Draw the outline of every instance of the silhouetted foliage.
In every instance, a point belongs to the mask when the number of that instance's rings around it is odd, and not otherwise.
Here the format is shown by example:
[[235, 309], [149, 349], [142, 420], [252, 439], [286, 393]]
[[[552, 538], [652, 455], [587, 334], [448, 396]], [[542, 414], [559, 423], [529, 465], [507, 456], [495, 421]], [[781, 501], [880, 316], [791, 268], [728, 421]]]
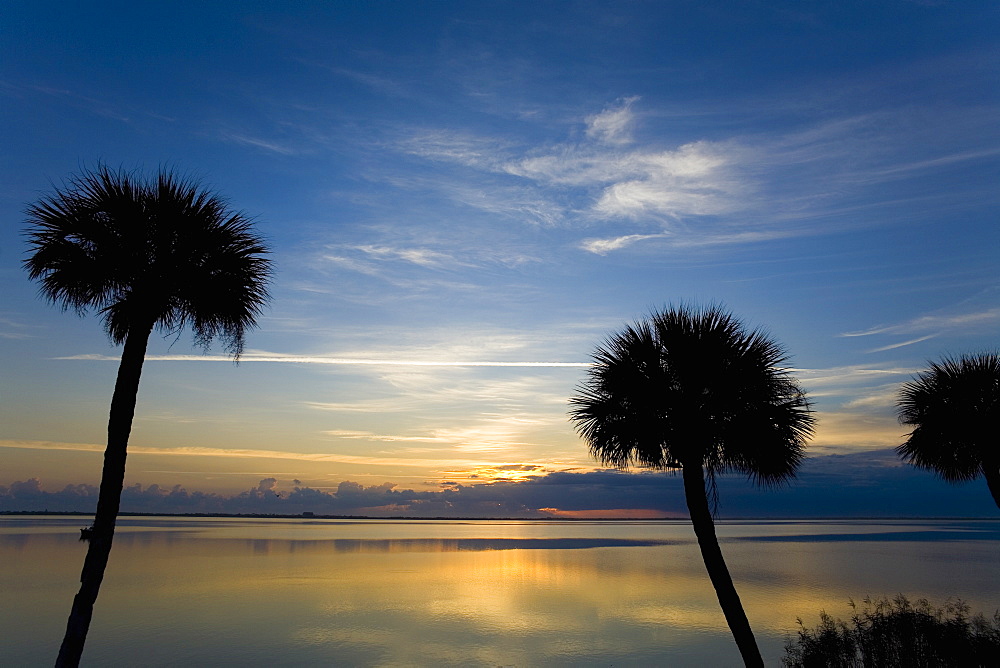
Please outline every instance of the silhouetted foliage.
[[1000, 419], [1000, 356], [996, 353], [983, 353], [976, 355], [965, 355], [932, 363], [928, 369], [902, 387], [897, 406], [900, 423], [914, 427], [906, 442], [896, 449], [900, 457], [918, 467], [933, 471], [947, 481], [958, 483], [972, 480], [982, 475], [985, 479], [996, 504], [1000, 509], [1000, 443], [995, 434]]
[[902, 594], [891, 600], [866, 598], [860, 611], [852, 600], [850, 604], [855, 611], [849, 623], [831, 617], [824, 612], [820, 612], [820, 622], [815, 629], [806, 628], [799, 619], [798, 639], [787, 643], [783, 664], [790, 668], [890, 668], [997, 667], [1000, 656], [1000, 611], [990, 619], [981, 614], [970, 616], [969, 606], [961, 601], [950, 602], [936, 609], [924, 598], [912, 603]]
[[764, 487], [779, 484], [793, 476], [803, 457], [804, 441], [812, 432], [814, 421], [804, 394], [785, 367], [787, 356], [783, 348], [760, 330], [751, 330], [717, 306], [699, 310], [682, 306], [655, 313], [611, 336], [594, 354], [595, 364], [571, 401], [571, 417], [593, 456], [603, 464], [623, 468], [634, 465], [655, 469], [681, 469], [687, 504], [705, 564], [725, 615], [746, 665], [762, 665], [759, 650], [719, 547], [708, 497], [715, 498], [715, 475], [730, 472], [741, 473]]
[[237, 359], [243, 348], [245, 332], [253, 326], [269, 296], [265, 287], [272, 271], [267, 248], [244, 214], [230, 211], [224, 200], [196, 184], [163, 170], [151, 180], [100, 165], [95, 170], [83, 172], [27, 209], [27, 233], [31, 255], [23, 262], [31, 279], [39, 281], [42, 295], [59, 306], [83, 314], [93, 308], [99, 315], [112, 342], [124, 345], [109, 415], [108, 437], [97, 507], [79, 588], [56, 665], [78, 665], [111, 548], [124, 480], [127, 448], [148, 339], [154, 328], [172, 335], [190, 326], [197, 344], [206, 347], [217, 337]]
[[42, 295], [59, 306], [84, 314], [89, 308], [97, 311], [112, 342], [122, 345], [135, 329], [150, 324], [170, 335], [190, 326], [197, 344], [206, 346], [218, 337], [237, 358], [242, 351], [245, 332], [254, 324], [268, 298], [266, 284], [271, 274], [264, 241], [252, 231], [252, 222], [241, 213], [230, 211], [224, 199], [165, 170], [148, 183], [131, 173], [117, 172], [101, 166], [69, 180], [68, 185], [27, 208], [28, 237], [32, 255], [23, 262], [31, 279], [39, 281]]

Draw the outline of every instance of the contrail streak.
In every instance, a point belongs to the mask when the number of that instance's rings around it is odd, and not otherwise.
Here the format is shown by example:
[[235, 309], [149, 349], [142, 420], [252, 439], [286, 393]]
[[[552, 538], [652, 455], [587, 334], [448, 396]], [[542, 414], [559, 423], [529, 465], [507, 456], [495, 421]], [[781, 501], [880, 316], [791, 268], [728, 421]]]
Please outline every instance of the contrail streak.
[[[579, 368], [593, 366], [588, 362], [522, 362], [405, 360], [327, 357], [282, 355], [269, 356], [242, 355], [239, 362], [261, 362], [307, 364], [347, 365], [391, 366], [438, 367], [511, 367], [532, 368], [537, 367], [560, 368]], [[161, 361], [232, 362], [232, 357], [215, 355], [152, 355], [145, 357], [146, 361]], [[118, 357], [98, 354], [82, 354], [53, 358], [60, 360], [120, 361]]]

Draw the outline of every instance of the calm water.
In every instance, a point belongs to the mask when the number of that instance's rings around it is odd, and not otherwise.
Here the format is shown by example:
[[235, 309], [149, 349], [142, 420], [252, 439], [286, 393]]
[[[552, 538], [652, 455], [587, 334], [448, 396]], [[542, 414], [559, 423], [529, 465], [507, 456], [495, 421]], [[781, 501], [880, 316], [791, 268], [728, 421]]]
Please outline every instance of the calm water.
[[[122, 518], [84, 655], [84, 665], [165, 665], [558, 666], [741, 665], [688, 525], [682, 522], [368, 521]], [[848, 598], [903, 593], [940, 603], [949, 597], [963, 598], [976, 610], [994, 612], [1000, 605], [1000, 521], [745, 521], [719, 524], [723, 549], [768, 665], [779, 665], [785, 639], [796, 630], [796, 617], [815, 625], [820, 608], [840, 617], [849, 616]], [[86, 545], [78, 541], [82, 517], [21, 518], [0, 516], [0, 593], [0, 664], [14, 666], [52, 665], [77, 583]]]

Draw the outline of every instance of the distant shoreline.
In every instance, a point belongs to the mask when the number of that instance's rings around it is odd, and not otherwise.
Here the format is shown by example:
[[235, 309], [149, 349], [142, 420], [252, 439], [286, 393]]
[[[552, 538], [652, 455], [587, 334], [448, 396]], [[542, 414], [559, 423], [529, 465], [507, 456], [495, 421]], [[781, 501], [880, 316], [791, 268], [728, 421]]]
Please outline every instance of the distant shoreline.
[[[452, 517], [438, 516], [434, 517], [394, 516], [385, 517], [350, 515], [231, 513], [176, 513], [120, 512], [117, 517], [158, 517], [205, 518], [287, 519], [312, 520], [362, 520], [385, 521], [537, 521], [560, 522], [659, 522], [668, 521], [680, 523], [689, 523], [690, 519], [674, 517], [651, 518], [647, 517], [623, 518], [524, 517], [494, 517], [472, 516]], [[715, 522], [750, 521], [842, 521], [846, 520], [863, 521], [896, 521], [901, 520], [924, 521], [1000, 521], [1000, 517], [948, 516], [923, 517], [919, 516], [854, 516], [798, 517], [789, 516], [785, 517], [718, 517]], [[70, 511], [12, 511], [0, 510], [0, 516], [59, 516], [94, 517], [94, 512]]]

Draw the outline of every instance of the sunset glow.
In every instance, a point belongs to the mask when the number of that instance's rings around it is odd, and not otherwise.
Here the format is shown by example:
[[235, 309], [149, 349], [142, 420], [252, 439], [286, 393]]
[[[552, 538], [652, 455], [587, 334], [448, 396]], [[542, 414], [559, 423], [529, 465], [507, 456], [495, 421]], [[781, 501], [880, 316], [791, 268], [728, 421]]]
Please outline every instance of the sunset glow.
[[[297, 488], [347, 512], [347, 498], [329, 500], [345, 482], [376, 490], [426, 497], [428, 512], [575, 513], [579, 517], [684, 512], [683, 500], [635, 496], [616, 485], [589, 488], [602, 474], [567, 418], [568, 404], [605, 336], [669, 303], [720, 304], [785, 345], [819, 419], [801, 484], [846, 489], [856, 480], [901, 476], [888, 453], [906, 437], [894, 414], [897, 389], [932, 357], [995, 347], [1000, 328], [995, 173], [999, 158], [996, 8], [985, 2], [735, 6], [729, 3], [547, 4], [426, 3], [281, 5], [49, 6], [17, 1], [8, 12], [0, 91], [6, 116], [1, 267], [0, 353], [6, 391], [0, 404], [0, 507], [25, 508], [65, 501], [65, 492], [98, 484], [109, 403], [121, 350], [109, 344], [94, 313], [79, 319], [43, 302], [25, 272], [24, 208], [74, 173], [98, 163], [150, 173], [162, 164], [201, 181], [250, 217], [273, 251], [272, 298], [237, 365], [220, 346], [200, 351], [186, 331], [154, 332], [147, 354], [129, 448], [126, 486], [148, 489], [237, 497], [267, 482], [285, 502]], [[912, 503], [941, 492], [943, 514], [988, 512], [965, 506], [966, 495], [922, 474], [899, 488], [915, 490]], [[550, 503], [548, 494], [565, 482], [594, 502], [591, 508]], [[722, 499], [722, 514], [743, 509]], [[766, 512], [781, 514], [779, 495]]]

